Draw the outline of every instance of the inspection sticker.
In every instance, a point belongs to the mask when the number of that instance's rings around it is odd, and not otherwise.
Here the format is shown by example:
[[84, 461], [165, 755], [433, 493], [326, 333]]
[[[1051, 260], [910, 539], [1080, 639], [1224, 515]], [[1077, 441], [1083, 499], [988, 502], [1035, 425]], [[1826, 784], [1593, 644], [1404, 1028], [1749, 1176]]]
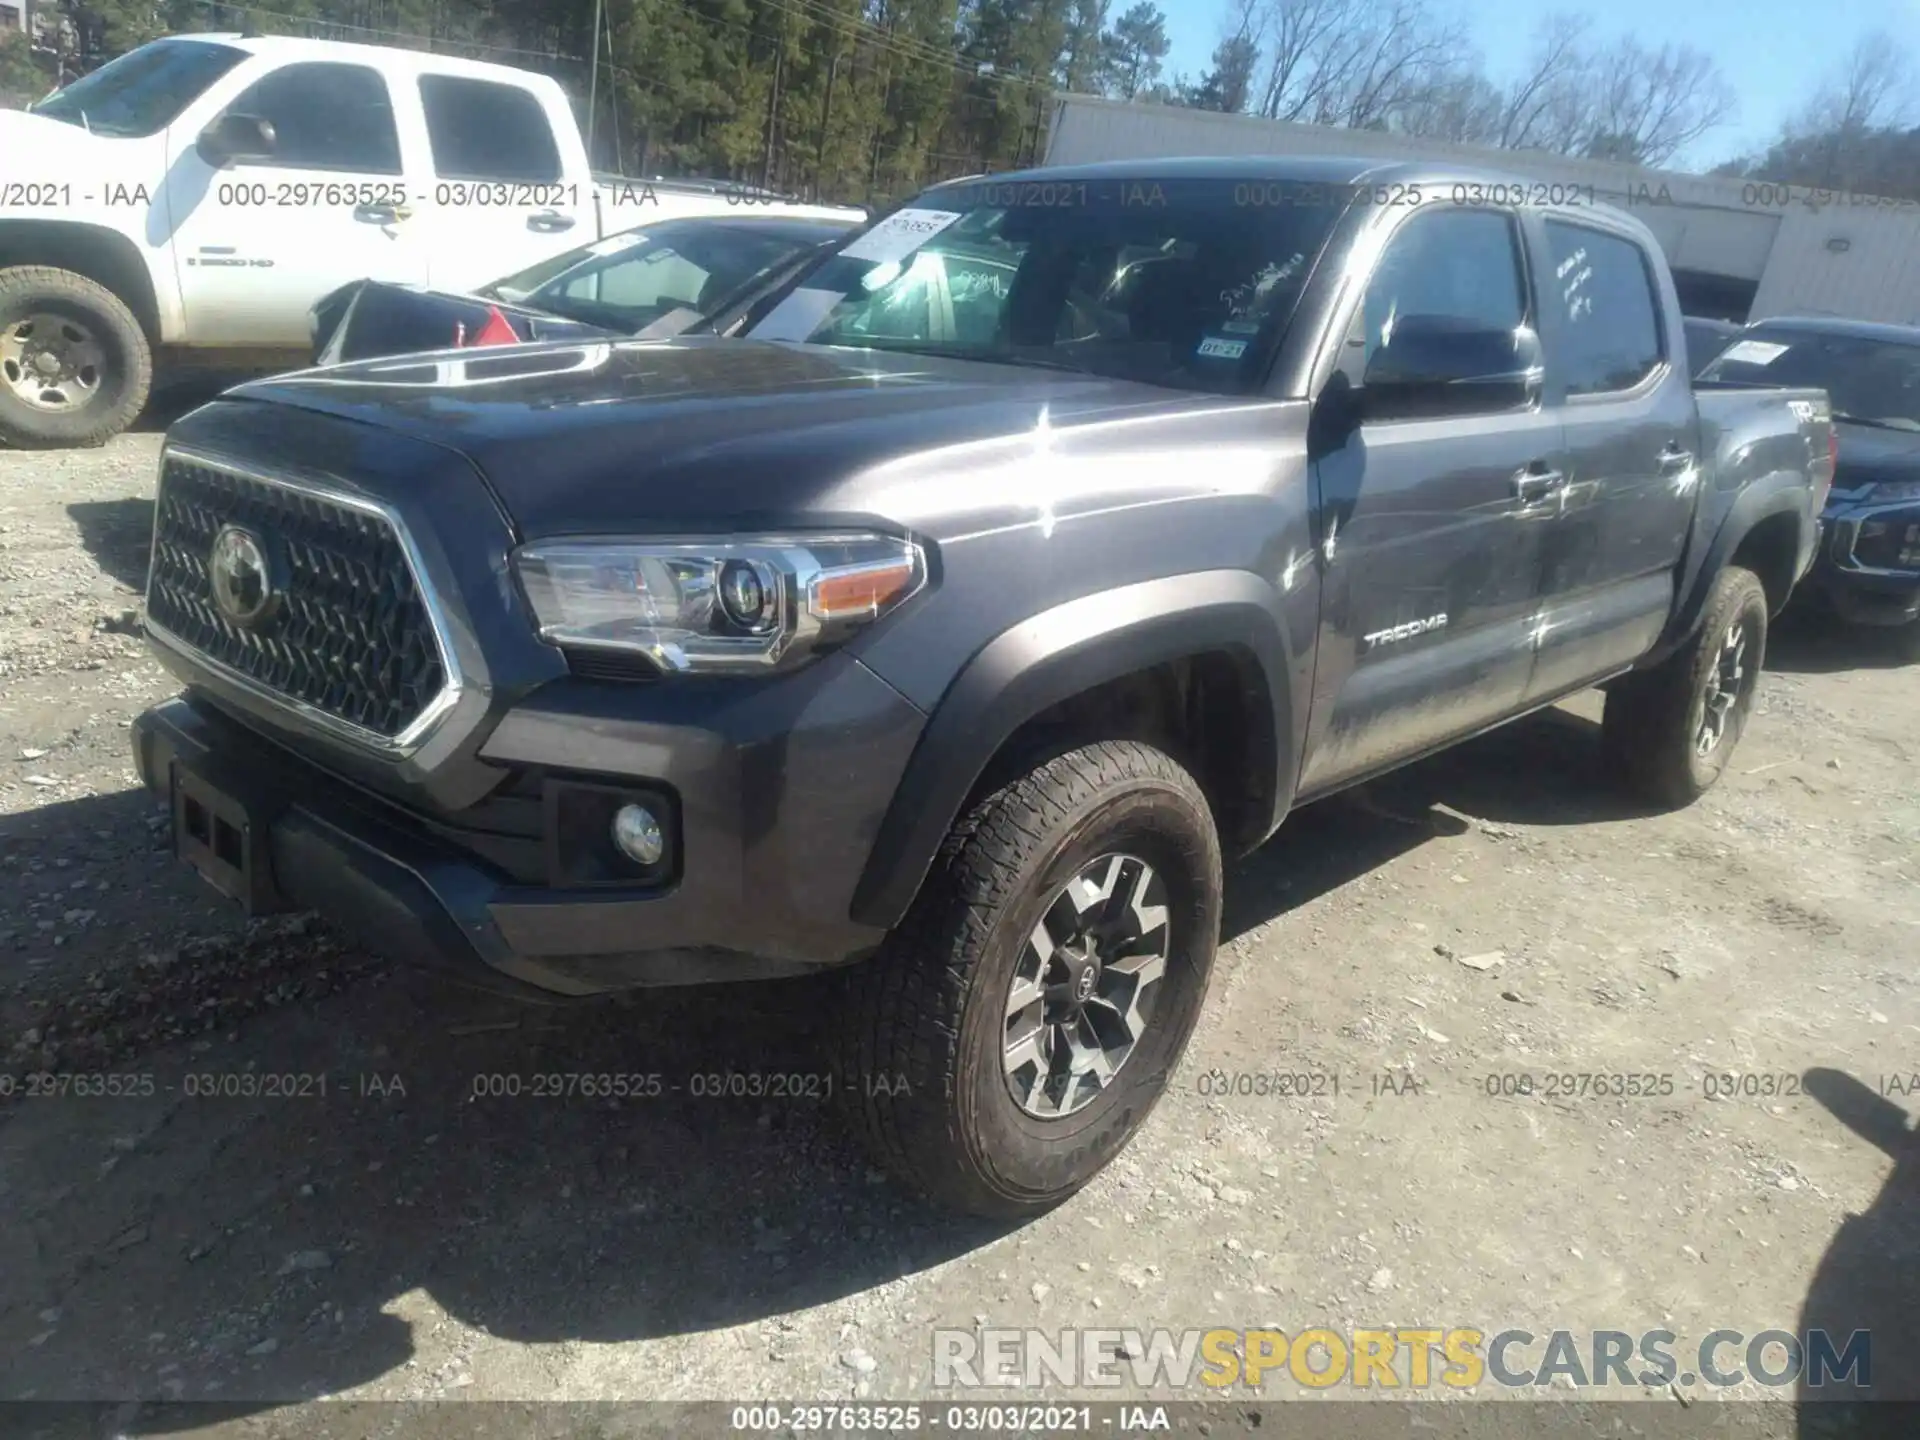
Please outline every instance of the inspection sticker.
[[960, 212], [908, 207], [893, 213], [840, 252], [848, 258], [881, 262], [898, 261], [961, 218]]
[[1725, 351], [1720, 358], [1733, 362], [1761, 366], [1770, 364], [1788, 349], [1787, 345], [1756, 340], [1744, 340], [1734, 344]]
[[1202, 340], [1197, 350], [1198, 356], [1228, 359], [1236, 359], [1243, 356], [1247, 348], [1247, 342], [1242, 340], [1232, 340], [1209, 336]]

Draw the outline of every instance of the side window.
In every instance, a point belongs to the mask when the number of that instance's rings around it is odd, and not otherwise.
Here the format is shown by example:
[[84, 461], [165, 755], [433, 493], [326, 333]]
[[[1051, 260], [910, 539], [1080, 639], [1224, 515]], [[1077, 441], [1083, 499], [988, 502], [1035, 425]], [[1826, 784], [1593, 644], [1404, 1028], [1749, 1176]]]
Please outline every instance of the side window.
[[1590, 394], [1629, 389], [1654, 372], [1663, 358], [1656, 290], [1643, 249], [1628, 239], [1569, 223], [1548, 220], [1546, 228], [1553, 271], [1553, 305], [1563, 333], [1556, 355], [1566, 374], [1568, 394]]
[[1481, 329], [1513, 329], [1528, 323], [1528, 308], [1518, 232], [1511, 215], [1499, 211], [1461, 209], [1414, 215], [1395, 233], [1371, 278], [1347, 338], [1340, 366], [1353, 384], [1360, 384], [1368, 363], [1402, 316], [1415, 315], [1457, 320]]
[[549, 183], [561, 179], [561, 162], [545, 110], [533, 94], [519, 86], [446, 75], [423, 75], [419, 82], [435, 173], [445, 179]]
[[306, 62], [287, 65], [252, 85], [228, 107], [228, 113], [257, 115], [272, 124], [275, 134], [274, 164], [291, 168], [390, 174], [401, 174], [399, 146], [390, 98], [382, 75], [367, 66], [327, 62]]

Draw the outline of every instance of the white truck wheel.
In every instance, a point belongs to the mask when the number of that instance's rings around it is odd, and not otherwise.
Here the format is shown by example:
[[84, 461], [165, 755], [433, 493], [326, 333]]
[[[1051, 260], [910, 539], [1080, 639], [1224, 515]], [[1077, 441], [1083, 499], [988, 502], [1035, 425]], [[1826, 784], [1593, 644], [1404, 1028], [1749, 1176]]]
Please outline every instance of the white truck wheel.
[[100, 445], [130, 425], [146, 403], [152, 377], [152, 356], [148, 341], [132, 311], [108, 289], [77, 273], [52, 267], [23, 266], [0, 270], [0, 441], [19, 449]]

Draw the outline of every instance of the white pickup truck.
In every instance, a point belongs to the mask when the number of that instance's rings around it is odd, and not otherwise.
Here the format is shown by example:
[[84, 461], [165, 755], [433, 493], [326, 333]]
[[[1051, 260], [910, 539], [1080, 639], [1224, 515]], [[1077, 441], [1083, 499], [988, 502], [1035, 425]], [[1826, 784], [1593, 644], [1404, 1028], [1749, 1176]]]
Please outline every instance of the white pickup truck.
[[742, 186], [597, 179], [565, 93], [554, 79], [517, 69], [386, 47], [285, 38], [201, 35], [164, 38], [132, 51], [23, 111], [0, 111], [0, 441], [19, 447], [99, 443], [127, 426], [141, 411], [156, 369], [192, 359], [238, 369], [306, 359], [310, 306], [325, 293], [362, 278], [464, 291], [600, 237], [668, 216], [747, 210], [857, 218], [859, 211], [792, 205]]

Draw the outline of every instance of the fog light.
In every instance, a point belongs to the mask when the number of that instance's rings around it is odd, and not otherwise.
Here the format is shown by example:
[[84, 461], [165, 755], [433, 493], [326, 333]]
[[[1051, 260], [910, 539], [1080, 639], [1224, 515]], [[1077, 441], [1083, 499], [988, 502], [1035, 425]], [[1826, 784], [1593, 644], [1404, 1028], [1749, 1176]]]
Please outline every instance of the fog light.
[[651, 866], [659, 862], [666, 850], [662, 824], [649, 808], [636, 804], [627, 804], [620, 807], [613, 817], [611, 832], [614, 843], [625, 856], [641, 866]]

